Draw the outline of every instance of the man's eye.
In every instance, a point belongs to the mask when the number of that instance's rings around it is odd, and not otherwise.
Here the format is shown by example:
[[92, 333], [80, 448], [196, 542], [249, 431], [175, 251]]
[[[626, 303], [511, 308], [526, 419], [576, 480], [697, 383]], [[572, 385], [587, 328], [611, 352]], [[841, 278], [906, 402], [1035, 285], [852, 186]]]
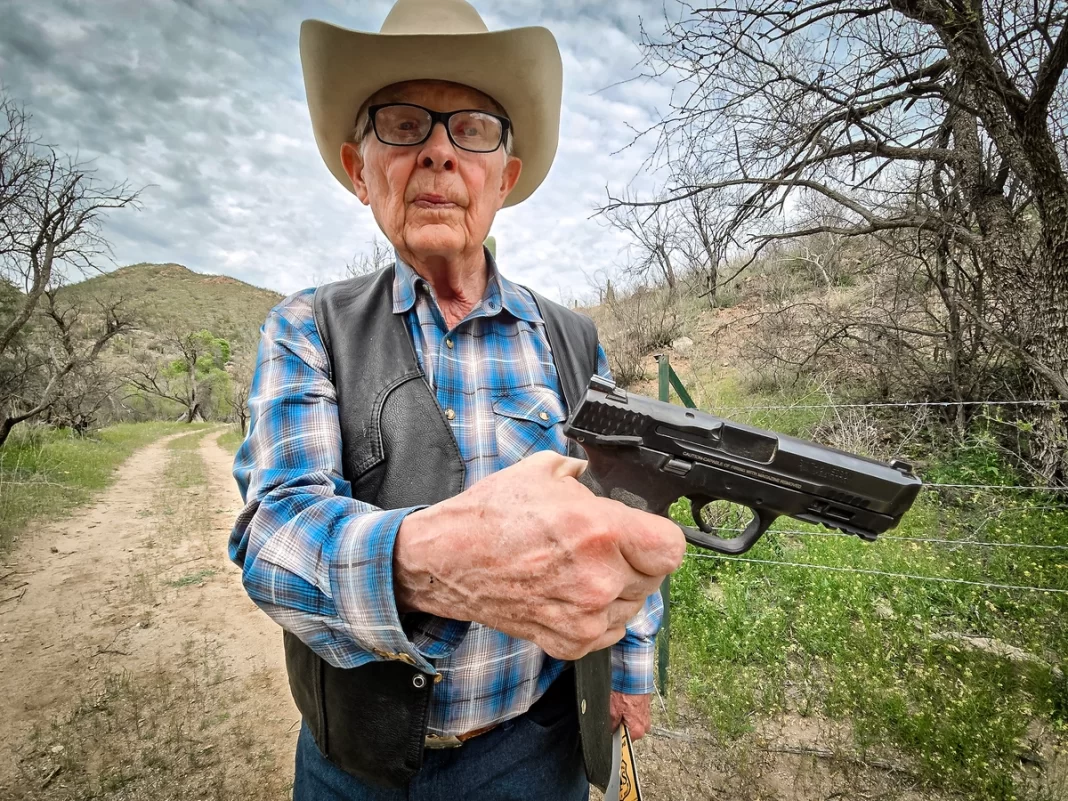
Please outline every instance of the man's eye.
[[462, 122], [458, 120], [453, 128], [454, 136], [469, 138], [479, 136], [483, 133], [485, 126], [476, 120], [466, 120]]
[[402, 131], [410, 131], [414, 130], [418, 127], [416, 122], [411, 120], [399, 122], [396, 127]]

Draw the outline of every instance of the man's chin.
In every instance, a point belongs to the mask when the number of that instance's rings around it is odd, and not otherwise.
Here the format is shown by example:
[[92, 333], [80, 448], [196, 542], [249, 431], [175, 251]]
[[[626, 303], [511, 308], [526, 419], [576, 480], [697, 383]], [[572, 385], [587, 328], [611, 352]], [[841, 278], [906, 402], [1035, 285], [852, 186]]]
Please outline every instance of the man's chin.
[[406, 244], [416, 256], [430, 257], [435, 256], [451, 257], [460, 254], [464, 249], [467, 239], [451, 226], [441, 224], [422, 225], [408, 233], [405, 238]]

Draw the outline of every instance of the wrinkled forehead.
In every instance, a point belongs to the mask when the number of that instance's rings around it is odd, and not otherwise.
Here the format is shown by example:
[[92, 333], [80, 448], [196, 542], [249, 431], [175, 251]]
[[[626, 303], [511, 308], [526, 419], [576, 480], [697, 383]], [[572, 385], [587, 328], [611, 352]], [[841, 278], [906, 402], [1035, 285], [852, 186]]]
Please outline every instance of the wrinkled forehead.
[[361, 106], [359, 117], [371, 105], [386, 103], [405, 102], [418, 104], [437, 111], [445, 111], [466, 108], [480, 109], [507, 116], [506, 111], [493, 98], [474, 88], [461, 84], [447, 81], [426, 79], [407, 81], [389, 85], [379, 90]]

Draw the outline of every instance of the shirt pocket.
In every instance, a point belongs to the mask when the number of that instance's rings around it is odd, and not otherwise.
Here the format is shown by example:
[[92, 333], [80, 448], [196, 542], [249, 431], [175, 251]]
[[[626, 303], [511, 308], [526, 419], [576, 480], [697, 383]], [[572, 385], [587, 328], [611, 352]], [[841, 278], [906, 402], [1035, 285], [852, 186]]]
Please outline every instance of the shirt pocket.
[[543, 450], [552, 450], [562, 454], [566, 449], [566, 440], [559, 427], [566, 418], [566, 409], [561, 398], [548, 389], [538, 388], [514, 392], [497, 397], [493, 402], [497, 450], [501, 468], [512, 464], [533, 453]]

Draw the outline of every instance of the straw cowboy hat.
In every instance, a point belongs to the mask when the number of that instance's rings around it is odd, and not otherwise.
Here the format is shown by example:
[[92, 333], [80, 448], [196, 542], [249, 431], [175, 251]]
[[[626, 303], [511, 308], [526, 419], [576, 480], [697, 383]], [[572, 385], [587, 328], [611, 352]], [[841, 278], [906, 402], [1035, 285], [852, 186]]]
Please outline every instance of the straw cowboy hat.
[[353, 192], [351, 181], [341, 164], [340, 149], [355, 128], [359, 106], [378, 90], [396, 82], [420, 79], [447, 80], [472, 87], [493, 98], [504, 108], [512, 122], [515, 155], [524, 162], [520, 178], [503, 205], [514, 205], [529, 197], [543, 181], [553, 161], [558, 143], [562, 85], [562, 63], [555, 37], [545, 27], [527, 27], [490, 32], [476, 10], [464, 0], [397, 0], [378, 33], [349, 30], [317, 20], [304, 20], [300, 33], [300, 55], [315, 141], [328, 168], [342, 185]]

